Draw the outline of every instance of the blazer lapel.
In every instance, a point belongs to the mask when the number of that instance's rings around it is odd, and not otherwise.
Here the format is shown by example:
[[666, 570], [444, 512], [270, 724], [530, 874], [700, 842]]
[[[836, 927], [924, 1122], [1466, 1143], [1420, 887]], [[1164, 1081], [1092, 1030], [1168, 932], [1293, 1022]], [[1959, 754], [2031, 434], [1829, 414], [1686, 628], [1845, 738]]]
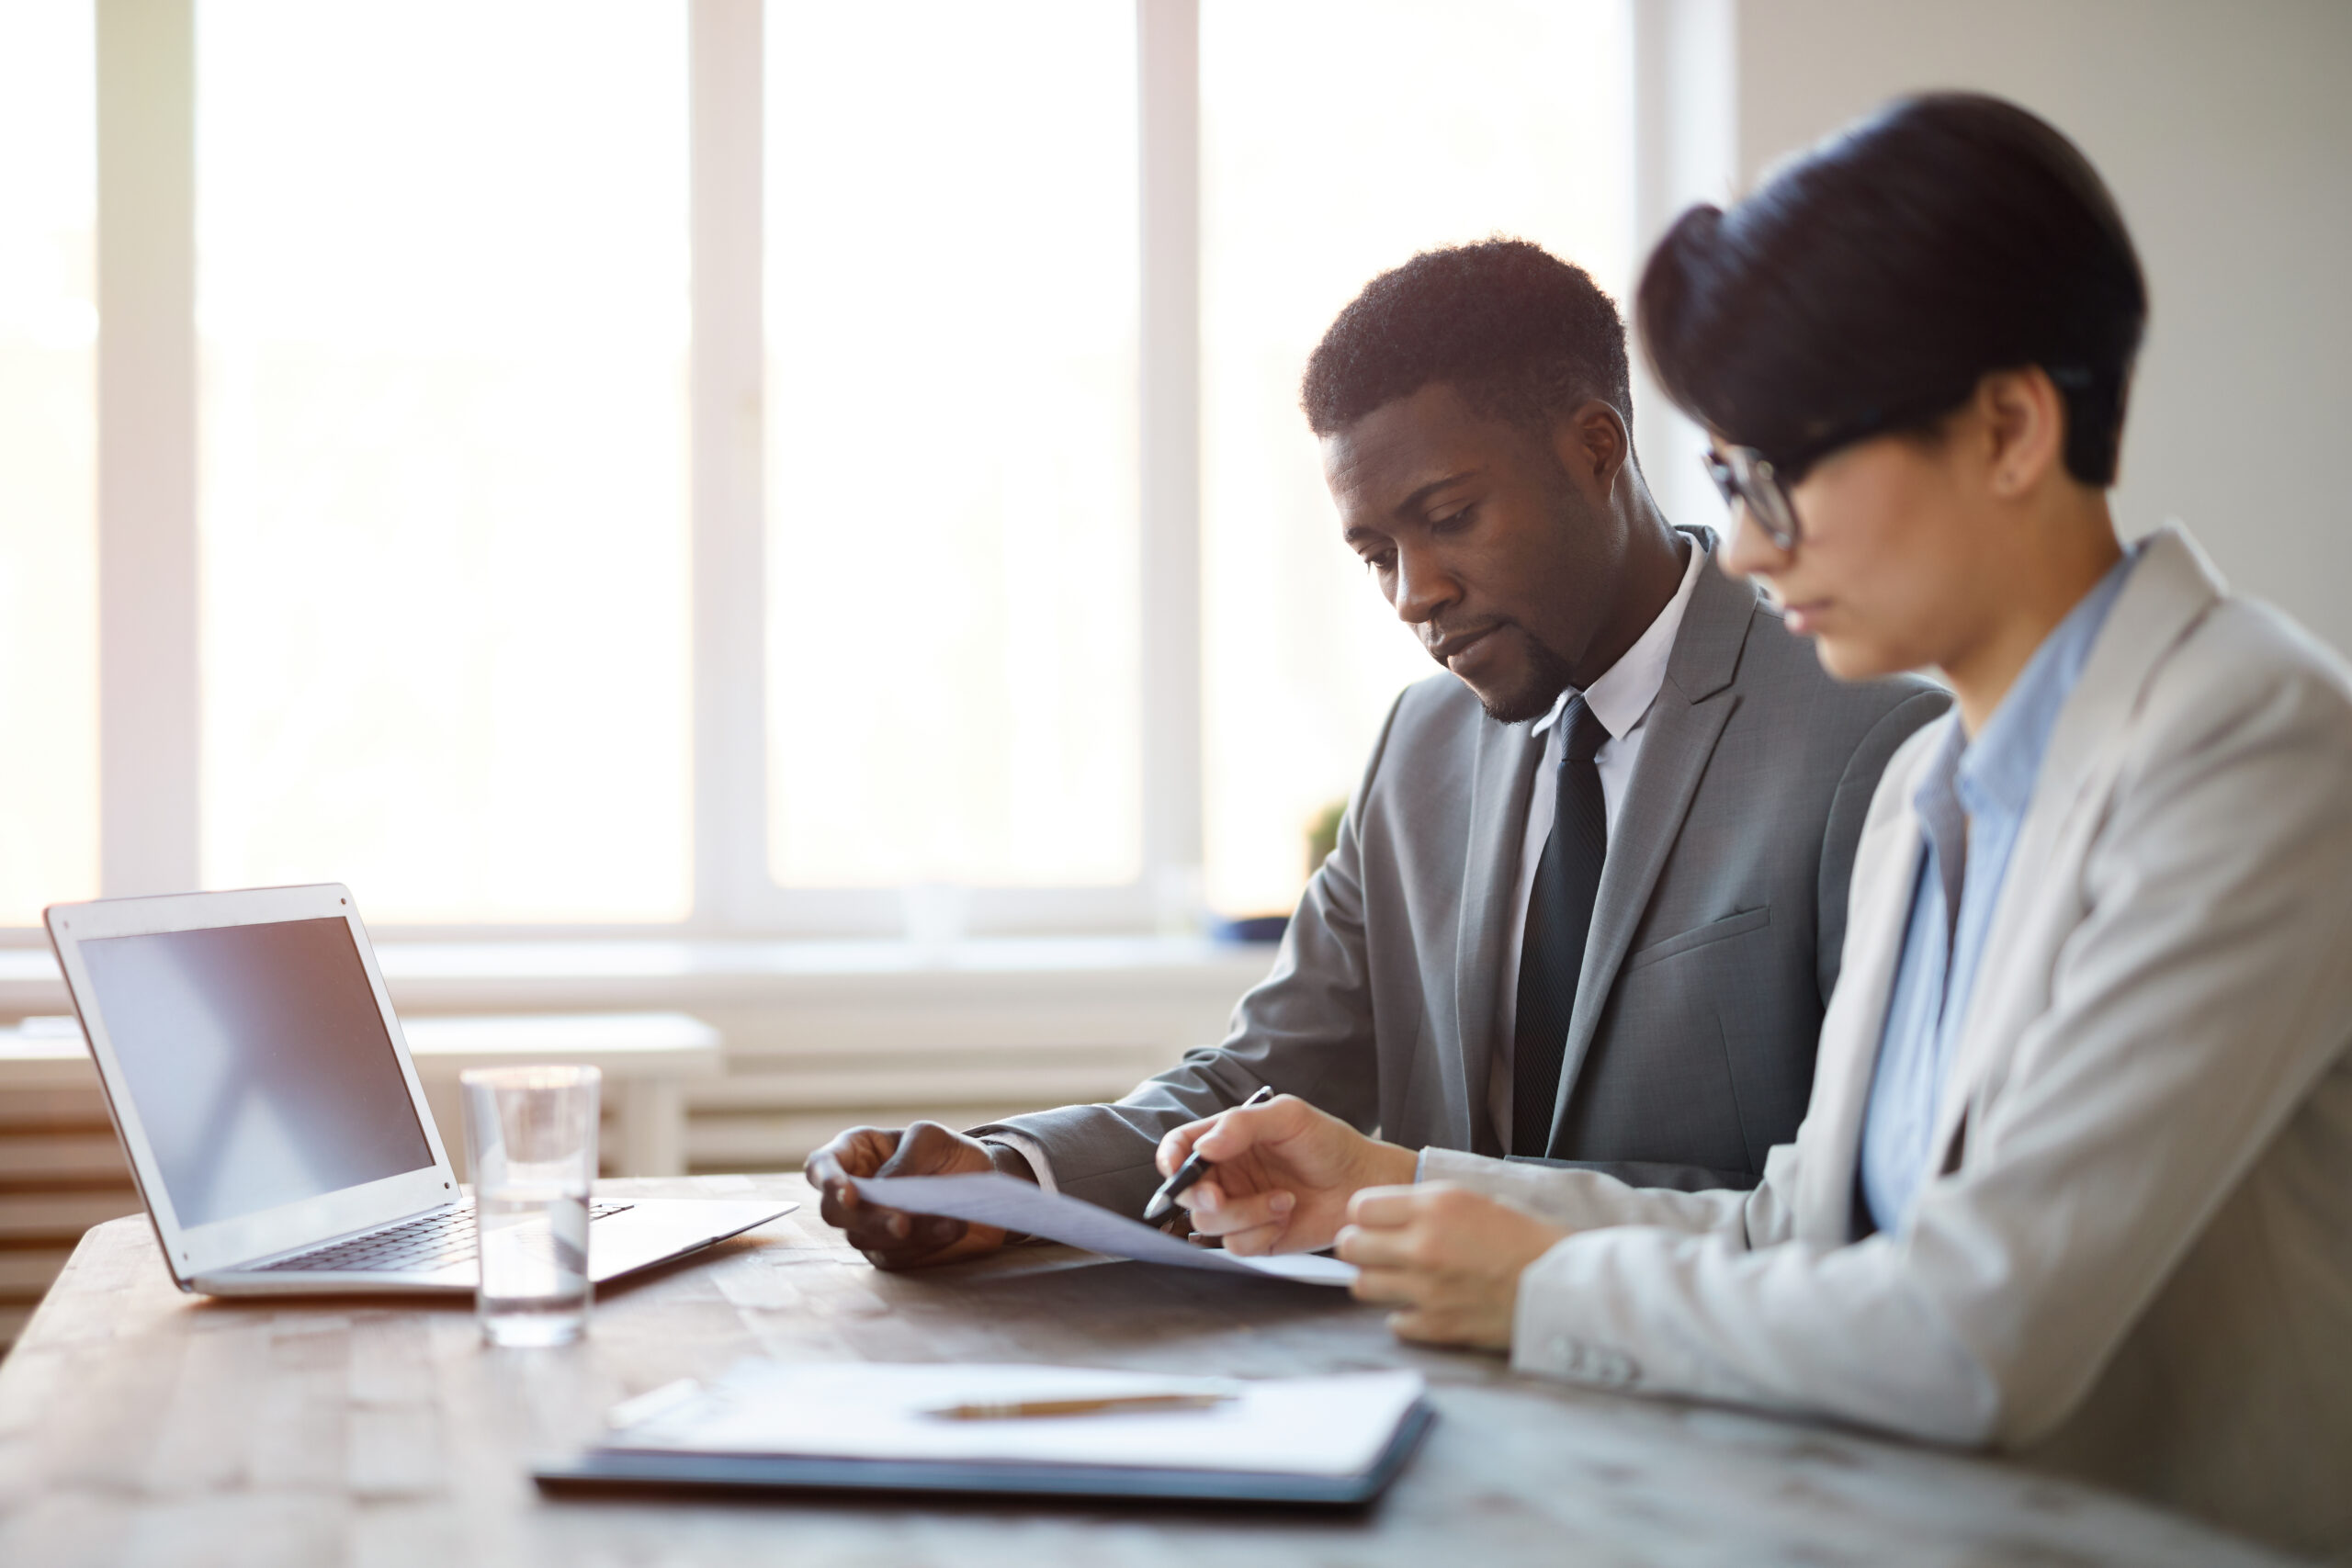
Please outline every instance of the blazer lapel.
[[2058, 935], [2044, 929], [2052, 918], [2072, 920], [2071, 904], [2051, 902], [2039, 869], [2078, 861], [2061, 848], [2078, 838], [2083, 812], [2104, 801], [2121, 758], [2120, 736], [2139, 705], [2143, 689], [2166, 653], [2227, 591], [2218, 572], [2184, 531], [2168, 526], [2152, 537], [2125, 583], [2055, 727], [1998, 898], [1973, 996], [1928, 1145], [1943, 1169], [1978, 1082], [1993, 1055], [2048, 1004], [2047, 974], [2033, 975], [2023, 965], [2039, 961], [2045, 969], [2058, 951]]
[[[1580, 974], [1553, 1116], [1555, 1131], [1564, 1118], [1620, 967], [1723, 729], [1737, 705], [1737, 694], [1729, 690], [1757, 607], [1754, 591], [1702, 565], [1669, 658], [1667, 677], [1647, 715], [1638, 761], [1610, 840]], [[1713, 537], [1701, 530], [1692, 532], [1695, 547], [1711, 551]]]
[[1460, 1146], [1499, 1156], [1504, 1146], [1501, 1130], [1493, 1127], [1487, 1097], [1493, 1054], [1498, 985], [1515, 983], [1516, 976], [1502, 976], [1511, 919], [1511, 904], [1533, 783], [1544, 750], [1543, 741], [1525, 727], [1487, 723], [1481, 726], [1474, 771], [1472, 807], [1453, 976], [1463, 1088], [1468, 1120]]
[[1935, 752], [1939, 726], [1958, 722], [1950, 716], [1928, 725], [1905, 744], [1883, 776], [1859, 845], [1849, 892], [1849, 915], [1838, 983], [1821, 1029], [1813, 1089], [1797, 1140], [1803, 1152], [1795, 1191], [1791, 1197], [1792, 1228], [1797, 1239], [1832, 1247], [1852, 1240], [1859, 1144], [1891, 992], [1904, 946], [1921, 851], [1921, 834], [1912, 802], [1920, 769]]

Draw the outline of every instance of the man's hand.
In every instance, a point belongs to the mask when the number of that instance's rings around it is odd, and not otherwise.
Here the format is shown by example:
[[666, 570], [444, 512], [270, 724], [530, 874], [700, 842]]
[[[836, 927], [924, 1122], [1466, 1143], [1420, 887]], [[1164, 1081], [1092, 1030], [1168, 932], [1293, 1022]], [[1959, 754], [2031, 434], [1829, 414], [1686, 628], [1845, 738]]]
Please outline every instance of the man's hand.
[[1387, 1321], [1399, 1338], [1501, 1350], [1510, 1348], [1519, 1279], [1526, 1267], [1571, 1233], [1484, 1196], [1441, 1182], [1401, 1187], [1371, 1188], [1356, 1192], [1338, 1240], [1338, 1256], [1361, 1269], [1351, 1292], [1361, 1300], [1400, 1307]]
[[1369, 1185], [1411, 1181], [1417, 1166], [1414, 1152], [1365, 1136], [1296, 1097], [1284, 1095], [1259, 1106], [1238, 1108], [1176, 1129], [1163, 1138], [1156, 1156], [1162, 1176], [1172, 1174], [1196, 1149], [1216, 1168], [1179, 1197], [1199, 1235], [1221, 1238], [1227, 1249], [1244, 1256], [1316, 1250], [1332, 1245], [1352, 1194]]
[[971, 1174], [1000, 1170], [1035, 1180], [1025, 1163], [1008, 1150], [1001, 1165], [990, 1146], [934, 1122], [919, 1122], [902, 1130], [860, 1127], [844, 1131], [808, 1156], [804, 1174], [822, 1192], [820, 1217], [848, 1233], [848, 1240], [878, 1268], [901, 1269], [947, 1261], [993, 1250], [1004, 1244], [1005, 1231], [949, 1217], [916, 1215], [863, 1201], [849, 1178]]

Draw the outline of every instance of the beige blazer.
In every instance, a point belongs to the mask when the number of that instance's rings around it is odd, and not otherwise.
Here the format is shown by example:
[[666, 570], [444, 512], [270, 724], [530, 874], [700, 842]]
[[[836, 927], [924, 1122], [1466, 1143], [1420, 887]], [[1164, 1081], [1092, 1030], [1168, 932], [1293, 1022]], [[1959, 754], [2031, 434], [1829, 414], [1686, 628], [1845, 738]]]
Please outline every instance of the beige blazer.
[[1984, 1447], [2129, 1490], [2292, 1548], [2352, 1550], [2352, 681], [2341, 660], [2267, 608], [2231, 596], [2187, 534], [2170, 529], [2148, 542], [2061, 715], [2005, 884], [1936, 1126], [1939, 1164], [1905, 1230], [1855, 1240], [1857, 1147], [1921, 844], [1911, 800], [1939, 727], [1918, 733], [1888, 766], [1860, 839], [1840, 984], [1825, 1019], [1816, 1077], [1795, 1143], [1774, 1149], [1752, 1193], [1640, 1190], [1597, 1173], [1535, 1168], [1430, 1150], [1422, 1176], [1469, 1184], [1580, 1230], [1526, 1269], [1520, 1287], [1512, 1359], [1522, 1371], [1848, 1419], [1939, 1442]]

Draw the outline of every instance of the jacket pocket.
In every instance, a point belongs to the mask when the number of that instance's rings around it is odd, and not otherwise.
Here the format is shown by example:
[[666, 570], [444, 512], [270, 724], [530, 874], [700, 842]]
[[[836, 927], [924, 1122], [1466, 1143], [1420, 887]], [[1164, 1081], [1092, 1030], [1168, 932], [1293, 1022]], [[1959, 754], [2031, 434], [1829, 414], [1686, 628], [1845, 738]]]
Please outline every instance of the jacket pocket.
[[1769, 926], [1770, 913], [1768, 906], [1736, 913], [1654, 943], [1629, 955], [1623, 971], [1628, 973], [1696, 949]]

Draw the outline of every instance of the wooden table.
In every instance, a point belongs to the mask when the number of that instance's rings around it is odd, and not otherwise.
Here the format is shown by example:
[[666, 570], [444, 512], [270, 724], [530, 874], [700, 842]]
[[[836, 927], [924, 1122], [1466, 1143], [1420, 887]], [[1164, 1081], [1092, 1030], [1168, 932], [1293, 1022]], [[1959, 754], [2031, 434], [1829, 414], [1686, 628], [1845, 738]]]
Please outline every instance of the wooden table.
[[[0, 1371], [0, 1562], [12, 1565], [546, 1564], [818, 1563], [1208, 1568], [1316, 1564], [1881, 1564], [2212, 1565], [2280, 1561], [2165, 1512], [2018, 1470], [1812, 1426], [1518, 1380], [1495, 1357], [1414, 1350], [1393, 1341], [1378, 1314], [1330, 1290], [1101, 1259], [1060, 1247], [1024, 1247], [957, 1268], [898, 1277], [872, 1270], [808, 1206], [746, 1238], [604, 1294], [585, 1344], [554, 1351], [485, 1351], [465, 1303], [204, 1302], [172, 1289], [142, 1218], [93, 1229]], [[994, 1359], [1261, 1374], [1408, 1365], [1424, 1370], [1441, 1418], [1425, 1446], [1382, 1504], [1357, 1516], [1072, 1506], [544, 1498], [526, 1478], [526, 1460], [589, 1438], [611, 1404], [683, 1376], [712, 1376], [750, 1353], [797, 1360]], [[606, 1182], [614, 1195], [764, 1192], [809, 1201], [797, 1177]]]

